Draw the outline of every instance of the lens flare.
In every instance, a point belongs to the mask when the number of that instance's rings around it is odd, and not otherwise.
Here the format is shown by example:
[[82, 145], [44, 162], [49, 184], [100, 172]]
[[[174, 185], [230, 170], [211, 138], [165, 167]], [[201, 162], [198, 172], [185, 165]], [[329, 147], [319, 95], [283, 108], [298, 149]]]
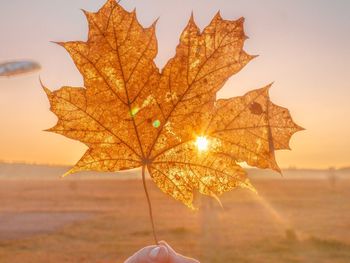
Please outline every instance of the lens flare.
[[202, 136], [198, 136], [195, 143], [199, 151], [206, 151], [208, 148], [208, 139], [207, 141], [206, 137]]

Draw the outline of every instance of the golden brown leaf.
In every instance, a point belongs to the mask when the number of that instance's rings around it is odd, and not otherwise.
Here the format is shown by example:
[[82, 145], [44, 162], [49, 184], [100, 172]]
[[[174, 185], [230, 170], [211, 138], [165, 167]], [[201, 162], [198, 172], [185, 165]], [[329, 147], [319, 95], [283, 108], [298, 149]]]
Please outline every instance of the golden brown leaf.
[[[287, 110], [273, 104], [268, 97], [268, 87], [252, 91], [241, 97], [221, 100], [216, 100], [216, 94], [228, 78], [242, 69], [254, 56], [249, 55], [242, 49], [246, 38], [243, 28], [243, 18], [233, 21], [222, 20], [219, 12], [201, 33], [192, 16], [182, 34], [174, 56], [160, 73], [154, 62], [157, 51], [157, 42], [155, 34], [155, 23], [148, 28], [143, 28], [137, 20], [135, 12], [128, 12], [113, 0], [109, 0], [97, 13], [85, 12], [89, 25], [89, 36], [86, 42], [81, 41], [60, 43], [69, 53], [84, 78], [84, 87], [65, 87], [53, 92], [45, 88], [52, 110], [58, 117], [57, 125], [48, 130], [85, 143], [89, 148], [81, 159], [67, 174], [85, 170], [108, 171], [117, 171], [139, 167], [147, 167], [151, 177], [160, 189], [191, 208], [195, 191], [215, 197], [238, 186], [254, 190], [245, 173], [238, 163], [243, 161], [255, 167], [279, 169], [274, 158], [274, 150], [288, 148], [288, 143], [292, 134], [301, 129], [292, 120]], [[203, 148], [198, 143], [198, 136], [202, 137]]]
[[161, 190], [186, 204], [188, 207], [193, 208], [192, 204], [194, 191], [198, 191], [203, 194], [211, 196], [215, 198], [225, 192], [237, 187], [247, 188], [255, 192], [254, 188], [250, 183], [246, 176], [246, 172], [237, 164], [235, 160], [229, 156], [215, 150], [214, 141], [209, 142], [212, 144], [208, 151], [199, 152], [194, 141], [192, 141], [176, 146], [154, 159], [148, 167], [154, 181]]
[[277, 106], [270, 101], [268, 92], [271, 84], [263, 88], [251, 91], [243, 96], [229, 99], [221, 99], [217, 101], [213, 115], [206, 132], [210, 137], [221, 141], [220, 151], [232, 156], [235, 160], [242, 162], [246, 162], [247, 164], [261, 168], [269, 168], [280, 171], [275, 159], [274, 151], [281, 149], [289, 149], [289, 142], [291, 135], [303, 129], [294, 123], [287, 109]]
[[183, 140], [191, 139], [194, 133], [199, 133], [206, 122], [214, 104], [216, 93], [230, 76], [236, 73], [240, 70], [254, 57], [247, 54], [243, 49], [243, 45], [246, 38], [243, 28], [243, 18], [236, 21], [226, 21], [222, 19], [219, 12], [201, 34], [199, 29], [196, 25], [192, 15], [187, 26], [180, 37], [180, 42], [177, 47], [175, 55], [166, 65], [162, 72], [159, 87], [159, 96], [161, 103], [160, 107], [165, 118], [164, 123], [168, 129], [160, 129], [150, 155], [154, 156], [165, 150], [173, 147]]

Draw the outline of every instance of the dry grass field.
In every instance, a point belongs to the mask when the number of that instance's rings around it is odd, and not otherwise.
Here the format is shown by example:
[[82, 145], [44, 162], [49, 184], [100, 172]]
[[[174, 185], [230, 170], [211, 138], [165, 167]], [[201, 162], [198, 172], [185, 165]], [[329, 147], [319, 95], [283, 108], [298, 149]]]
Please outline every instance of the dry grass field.
[[[191, 211], [181, 204], [163, 194], [149, 181], [148, 183], [153, 204], [158, 237], [165, 240], [181, 253], [200, 259], [201, 263], [230, 262], [263, 262], [270, 263], [293, 262], [322, 263], [331, 262], [350, 263], [350, 180], [344, 179], [338, 181], [336, 186], [333, 190], [327, 180], [305, 179], [290, 180], [277, 177], [277, 179], [256, 179], [252, 181], [260, 193], [258, 196], [245, 190], [238, 190], [225, 194], [222, 198], [223, 209], [214, 201], [206, 197], [198, 197], [196, 201], [199, 211]], [[93, 180], [14, 180], [0, 179], [0, 263], [101, 262], [121, 262], [138, 249], [153, 242], [146, 201], [140, 180], [115, 180], [109, 179]]]

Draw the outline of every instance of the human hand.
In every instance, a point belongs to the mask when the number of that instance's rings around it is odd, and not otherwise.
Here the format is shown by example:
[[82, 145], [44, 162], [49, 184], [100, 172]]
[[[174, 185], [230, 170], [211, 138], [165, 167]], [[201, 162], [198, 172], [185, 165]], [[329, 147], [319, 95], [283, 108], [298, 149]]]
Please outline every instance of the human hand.
[[160, 241], [158, 246], [154, 245], [145, 247], [141, 249], [132, 256], [123, 263], [200, 263], [199, 261], [181, 255], [177, 253], [164, 241]]

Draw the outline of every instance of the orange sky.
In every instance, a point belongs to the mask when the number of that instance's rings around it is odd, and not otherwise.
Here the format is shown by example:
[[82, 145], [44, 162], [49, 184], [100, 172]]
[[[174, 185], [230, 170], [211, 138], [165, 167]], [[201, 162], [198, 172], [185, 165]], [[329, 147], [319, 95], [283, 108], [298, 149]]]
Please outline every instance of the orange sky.
[[[239, 73], [231, 78], [220, 92], [218, 97], [229, 97], [243, 94], [250, 89], [259, 88], [275, 80], [271, 93], [272, 100], [278, 104], [289, 108], [296, 123], [308, 129], [293, 136], [291, 143], [292, 151], [277, 151], [277, 159], [281, 167], [327, 168], [331, 166], [341, 167], [350, 165], [350, 71], [350, 0], [308, 0], [281, 1], [277, 0], [223, 0], [219, 1], [205, 0], [180, 1], [160, 0], [124, 0], [120, 3], [127, 9], [137, 8], [138, 18], [147, 27], [155, 18], [160, 17], [157, 28], [157, 34], [159, 42], [159, 54], [155, 62], [161, 68], [174, 53], [180, 33], [186, 24], [191, 11], [194, 11], [196, 21], [202, 29], [211, 19], [219, 8], [225, 19], [236, 19], [244, 15], [246, 32], [250, 38], [246, 43], [245, 49], [251, 54], [261, 55], [249, 64]], [[55, 134], [41, 131], [52, 126], [56, 121], [56, 117], [49, 110], [49, 105], [46, 97], [40, 86], [38, 79], [39, 74], [46, 85], [52, 89], [56, 89], [63, 85], [82, 86], [82, 79], [69, 56], [62, 48], [48, 41], [85, 40], [87, 35], [87, 24], [80, 8], [92, 11], [97, 10], [105, 0], [66, 0], [56, 1], [34, 0], [0, 1], [0, 62], [15, 59], [32, 59], [37, 61], [44, 67], [39, 73], [12, 78], [0, 78], [0, 160], [58, 164], [74, 164], [84, 152], [85, 146], [80, 143]]]

